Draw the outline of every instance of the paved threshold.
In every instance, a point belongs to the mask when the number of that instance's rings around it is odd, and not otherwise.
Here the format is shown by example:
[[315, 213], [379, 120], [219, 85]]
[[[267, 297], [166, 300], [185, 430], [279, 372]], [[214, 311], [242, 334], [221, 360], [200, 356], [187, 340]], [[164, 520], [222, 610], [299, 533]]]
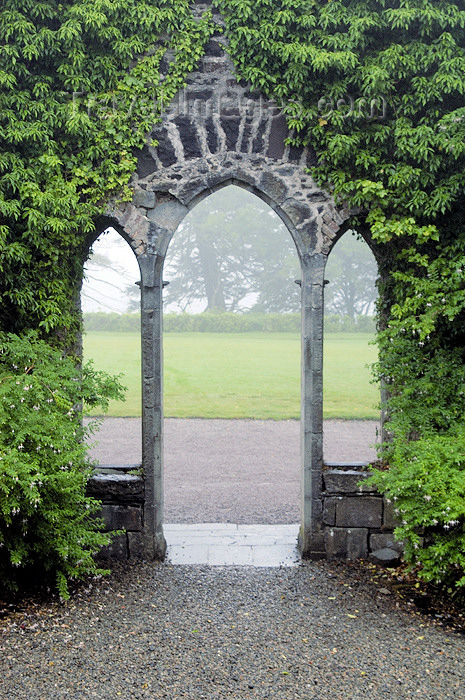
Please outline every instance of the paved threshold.
[[297, 550], [298, 524], [274, 525], [249, 525], [222, 523], [202, 523], [200, 524], [168, 524], [164, 526], [164, 532], [168, 547], [167, 554], [167, 561], [174, 565], [199, 564], [214, 566], [223, 566], [227, 565], [265, 567], [282, 567], [297, 566], [301, 561]]

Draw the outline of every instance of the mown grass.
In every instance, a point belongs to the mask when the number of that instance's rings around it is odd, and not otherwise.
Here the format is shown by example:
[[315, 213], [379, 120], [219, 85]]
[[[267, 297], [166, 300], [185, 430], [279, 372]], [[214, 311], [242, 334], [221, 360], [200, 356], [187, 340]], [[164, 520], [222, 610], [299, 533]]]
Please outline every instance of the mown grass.
[[[165, 415], [169, 417], [286, 419], [298, 418], [300, 414], [300, 335], [291, 333], [252, 333], [230, 334], [200, 333], [166, 333], [164, 339], [164, 401]], [[370, 371], [367, 366], [376, 360], [376, 348], [369, 344], [370, 334], [330, 333], [325, 335], [324, 378], [324, 418], [344, 418], [375, 419], [380, 416], [376, 407], [379, 397], [378, 389], [370, 383]], [[140, 394], [140, 336], [136, 333], [89, 332], [84, 339], [84, 354], [86, 359], [93, 359], [97, 368], [116, 374], [122, 372], [128, 389], [126, 402], [111, 404], [109, 416], [139, 416], [141, 403]]]

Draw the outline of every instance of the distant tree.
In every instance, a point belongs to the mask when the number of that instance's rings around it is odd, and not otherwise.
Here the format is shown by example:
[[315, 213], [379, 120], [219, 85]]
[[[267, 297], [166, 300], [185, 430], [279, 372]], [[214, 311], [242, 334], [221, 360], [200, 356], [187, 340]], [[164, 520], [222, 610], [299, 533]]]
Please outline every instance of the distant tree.
[[338, 242], [329, 256], [325, 275], [329, 282], [325, 289], [325, 306], [328, 313], [336, 314], [354, 319], [359, 315], [374, 314], [374, 304], [377, 297], [376, 281], [378, 274], [377, 263], [367, 244], [352, 232], [348, 232]]
[[[129, 245], [124, 240], [115, 230], [110, 228], [96, 240], [92, 248], [91, 254], [85, 265], [85, 276], [81, 292], [82, 305], [85, 311], [90, 309], [97, 310], [124, 312], [137, 311], [140, 307], [140, 288], [133, 283], [140, 277], [135, 256]], [[132, 284], [128, 284], [131, 279]]]
[[171, 283], [166, 292], [166, 305], [179, 311], [186, 311], [196, 302], [204, 302], [205, 310], [220, 312], [246, 311], [251, 309], [274, 312], [286, 312], [298, 310], [300, 305], [300, 294], [293, 281], [298, 276], [299, 264], [295, 246], [287, 229], [276, 214], [258, 198], [237, 187], [230, 186], [210, 196], [196, 207], [175, 234], [169, 248], [165, 270], [165, 279]]
[[[175, 234], [169, 248], [165, 269], [165, 277], [170, 283], [165, 293], [166, 307], [171, 310], [185, 312], [203, 303], [204, 310], [217, 312], [250, 310], [273, 313], [295, 312], [300, 310], [300, 290], [295, 284], [295, 279], [300, 277], [299, 263], [294, 244], [287, 229], [276, 214], [258, 198], [237, 187], [227, 187], [204, 200], [191, 213]], [[376, 293], [377, 264], [370, 250], [363, 240], [348, 232], [337, 244], [328, 259], [326, 274], [331, 283], [326, 288], [327, 312], [354, 318], [359, 315], [373, 313]]]

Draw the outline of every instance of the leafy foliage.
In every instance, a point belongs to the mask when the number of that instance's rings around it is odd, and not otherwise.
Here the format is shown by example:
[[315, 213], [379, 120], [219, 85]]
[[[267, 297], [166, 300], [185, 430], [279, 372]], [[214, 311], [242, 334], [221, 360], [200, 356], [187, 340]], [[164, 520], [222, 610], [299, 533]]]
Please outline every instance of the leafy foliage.
[[465, 584], [465, 500], [463, 496], [465, 489], [465, 430], [463, 425], [454, 425], [452, 429], [439, 434], [435, 432], [425, 433], [417, 441], [397, 439], [391, 458], [389, 470], [376, 473], [371, 480], [381, 488], [393, 506], [400, 523], [396, 530], [397, 537], [405, 542], [405, 556], [408, 561], [419, 567], [423, 579], [444, 585], [462, 588]]
[[315, 172], [321, 183], [332, 189], [339, 200], [362, 209], [373, 236], [379, 240], [410, 236], [418, 243], [435, 237], [443, 215], [457, 206], [465, 181], [463, 102], [465, 54], [465, 5], [461, 2], [418, 0], [337, 0], [329, 2], [293, 0], [278, 3], [271, 0], [220, 0], [219, 4], [226, 16], [231, 48], [241, 75], [282, 104], [297, 143], [308, 144], [317, 150], [320, 162]]
[[11, 334], [1, 334], [0, 346], [0, 585], [12, 587], [34, 568], [35, 576], [41, 571], [47, 576], [55, 576], [58, 589], [64, 599], [68, 594], [67, 581], [71, 578], [78, 579], [88, 574], [101, 572], [93, 557], [100, 547], [109, 543], [110, 536], [99, 531], [100, 522], [94, 515], [101, 504], [85, 495], [86, 484], [93, 467], [88, 460], [84, 438], [95, 429], [95, 423], [82, 427], [82, 402], [106, 409], [110, 398], [122, 398], [122, 389], [118, 381], [86, 364], [80, 373], [74, 362], [33, 334], [20, 338]]
[[[0, 329], [18, 332], [26, 328], [39, 328], [47, 334], [73, 335], [77, 327], [76, 300], [79, 293], [86, 238], [95, 226], [95, 217], [102, 212], [110, 196], [131, 198], [127, 185], [136, 165], [135, 149], [141, 148], [161, 109], [172, 98], [194, 66], [211, 31], [209, 16], [197, 23], [192, 16], [188, 1], [142, 0], [64, 0], [5, 0], [0, 11], [0, 166], [0, 248], [1, 296]], [[166, 68], [162, 62], [168, 50], [174, 56]]]

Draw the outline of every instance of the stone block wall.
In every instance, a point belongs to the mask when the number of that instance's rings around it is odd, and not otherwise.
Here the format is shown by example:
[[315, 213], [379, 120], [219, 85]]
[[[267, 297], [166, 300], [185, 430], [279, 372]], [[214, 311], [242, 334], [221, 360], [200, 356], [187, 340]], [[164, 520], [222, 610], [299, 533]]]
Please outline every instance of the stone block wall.
[[[397, 524], [392, 507], [374, 488], [363, 483], [370, 473], [367, 469], [368, 463], [327, 464], [323, 472], [322, 515], [322, 529], [324, 537], [325, 558], [330, 559], [360, 559], [373, 558], [377, 561], [376, 552], [389, 550], [391, 555], [402, 552], [402, 544], [394, 539], [393, 531]], [[114, 539], [111, 545], [101, 550], [100, 557], [104, 559], [144, 559], [143, 532], [143, 511], [145, 495], [143, 478], [139, 473], [141, 465], [107, 465], [101, 466], [88, 483], [87, 493], [102, 501], [101, 514], [107, 531], [118, 530], [125, 531]]]
[[87, 494], [102, 501], [102, 508], [99, 514], [103, 519], [106, 531], [123, 530], [122, 534], [116, 536], [111, 544], [100, 551], [100, 559], [139, 559], [144, 557], [143, 532], [144, 521], [143, 512], [145, 496], [144, 482], [140, 472], [140, 465], [106, 465], [100, 467], [90, 479], [87, 486]]
[[322, 526], [324, 531], [326, 558], [357, 559], [376, 557], [376, 553], [382, 550], [402, 552], [402, 544], [394, 539], [393, 532], [397, 524], [392, 507], [374, 487], [363, 483], [370, 474], [367, 463], [327, 463], [323, 472], [323, 511]]

